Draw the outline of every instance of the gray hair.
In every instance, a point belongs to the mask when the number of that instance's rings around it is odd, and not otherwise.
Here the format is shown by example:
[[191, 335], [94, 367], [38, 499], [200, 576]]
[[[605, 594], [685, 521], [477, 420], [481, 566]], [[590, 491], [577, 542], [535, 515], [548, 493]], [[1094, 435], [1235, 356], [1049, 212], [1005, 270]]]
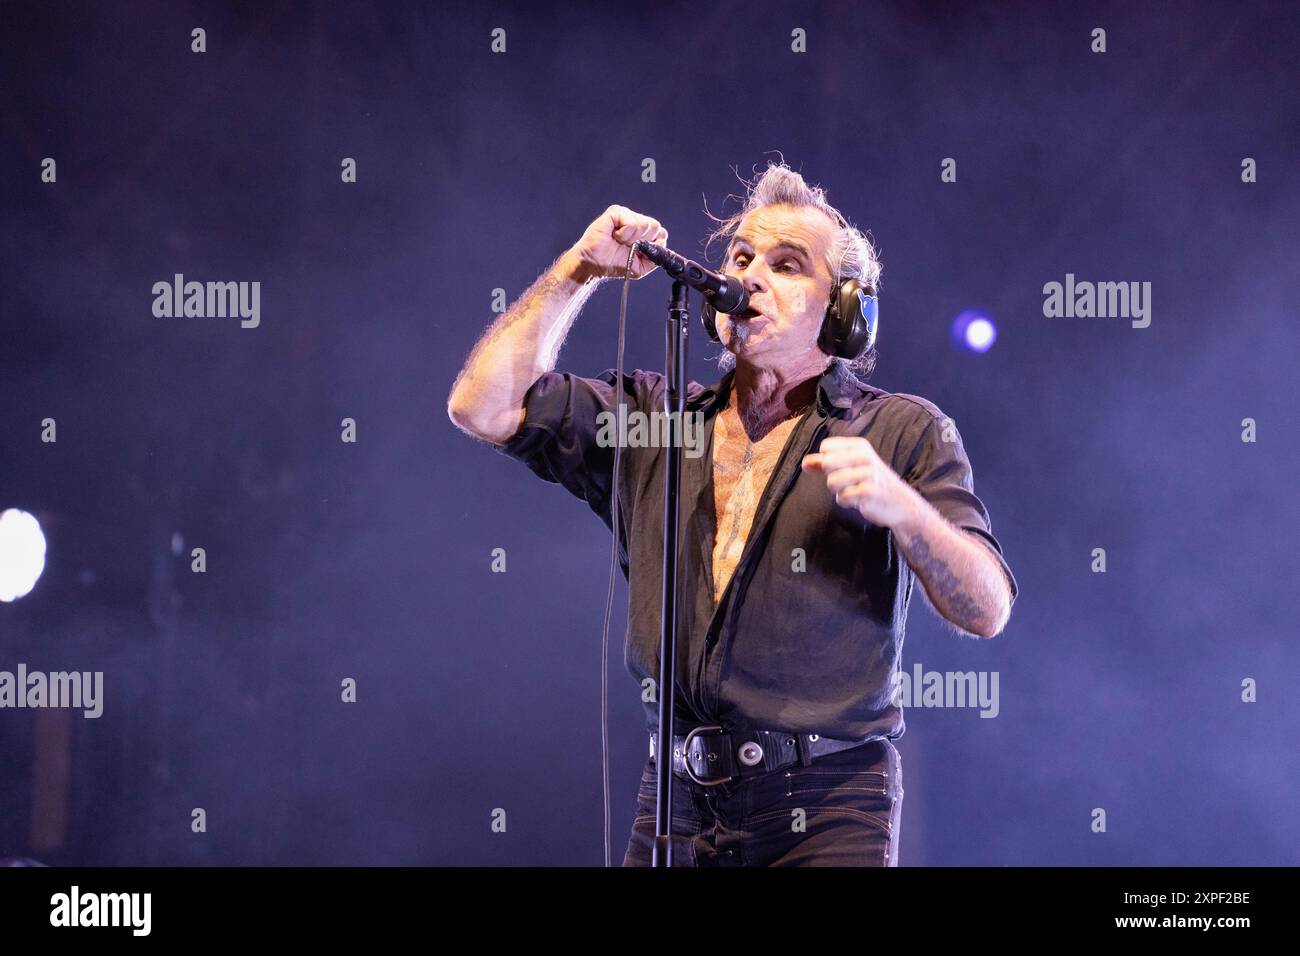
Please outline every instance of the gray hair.
[[[739, 211], [726, 219], [720, 219], [705, 211], [717, 225], [707, 238], [705, 252], [719, 239], [729, 246], [743, 219], [754, 210], [770, 205], [785, 205], [822, 210], [838, 227], [828, 250], [826, 264], [833, 279], [856, 278], [878, 291], [882, 268], [877, 251], [868, 237], [828, 202], [823, 187], [809, 185], [799, 173], [789, 168], [784, 162], [770, 163], [753, 181], [743, 181], [747, 194]], [[865, 379], [874, 370], [877, 354], [874, 346], [855, 359], [833, 358], [834, 362], [860, 379]], [[724, 373], [734, 366], [735, 356], [724, 348], [718, 367]]]

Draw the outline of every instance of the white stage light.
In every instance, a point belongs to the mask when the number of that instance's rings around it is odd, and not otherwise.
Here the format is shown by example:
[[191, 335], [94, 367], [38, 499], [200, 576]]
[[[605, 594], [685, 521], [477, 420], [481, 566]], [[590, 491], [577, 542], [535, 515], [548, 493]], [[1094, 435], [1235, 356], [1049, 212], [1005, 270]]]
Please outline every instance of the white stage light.
[[28, 594], [36, 584], [45, 566], [46, 542], [38, 522], [34, 516], [18, 509], [8, 509], [0, 514], [0, 602], [10, 602]]

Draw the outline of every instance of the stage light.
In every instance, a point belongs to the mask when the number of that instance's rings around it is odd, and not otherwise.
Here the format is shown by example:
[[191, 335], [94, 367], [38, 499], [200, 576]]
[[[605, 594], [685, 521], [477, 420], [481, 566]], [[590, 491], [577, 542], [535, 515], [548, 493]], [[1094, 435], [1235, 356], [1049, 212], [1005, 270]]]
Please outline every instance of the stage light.
[[996, 326], [984, 313], [974, 310], [968, 310], [959, 314], [953, 321], [952, 330], [954, 342], [963, 348], [978, 353], [983, 353], [989, 350], [996, 340], [997, 336]]
[[0, 514], [0, 602], [11, 602], [28, 594], [35, 585], [45, 566], [46, 542], [38, 522], [31, 514], [17, 509], [9, 509]]

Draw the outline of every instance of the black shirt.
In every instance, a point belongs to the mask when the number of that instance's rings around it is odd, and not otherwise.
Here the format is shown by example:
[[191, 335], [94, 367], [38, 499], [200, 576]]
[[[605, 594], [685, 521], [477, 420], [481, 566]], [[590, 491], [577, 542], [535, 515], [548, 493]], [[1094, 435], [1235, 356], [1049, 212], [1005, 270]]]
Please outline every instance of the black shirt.
[[[704, 454], [682, 457], [675, 733], [711, 722], [727, 728], [784, 730], [850, 740], [900, 736], [905, 728], [902, 709], [891, 702], [891, 674], [900, 668], [906, 616], [915, 576], [902, 557], [891, 531], [868, 522], [857, 510], [836, 504], [823, 474], [802, 472], [801, 461], [826, 435], [867, 437], [881, 458], [952, 523], [989, 548], [1003, 566], [1014, 602], [1018, 587], [992, 533], [987, 510], [974, 494], [971, 468], [956, 428], [934, 404], [916, 396], [869, 387], [835, 362], [819, 381], [818, 396], [791, 432], [756, 509], [740, 562], [716, 605], [712, 569], [715, 523], [712, 455], [715, 415], [727, 404], [734, 370], [707, 389], [694, 381], [687, 387], [686, 410], [704, 415]], [[614, 449], [597, 440], [599, 412], [617, 413], [614, 368], [592, 379], [555, 371], [542, 375], [525, 394], [525, 422], [500, 451], [584, 500], [611, 530], [611, 484]], [[624, 664], [638, 682], [658, 680], [665, 480], [668, 448], [624, 446], [620, 454], [620, 563], [630, 588]], [[622, 376], [627, 411], [662, 412], [666, 380], [662, 373], [637, 370]], [[648, 732], [658, 732], [657, 702], [645, 703]]]

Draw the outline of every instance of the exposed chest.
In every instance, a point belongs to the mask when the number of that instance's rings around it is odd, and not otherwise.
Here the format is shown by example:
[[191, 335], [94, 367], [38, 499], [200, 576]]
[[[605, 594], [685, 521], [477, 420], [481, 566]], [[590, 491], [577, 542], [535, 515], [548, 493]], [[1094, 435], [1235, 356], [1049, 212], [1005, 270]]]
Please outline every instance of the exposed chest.
[[724, 410], [715, 423], [713, 445], [713, 479], [716, 522], [713, 558], [714, 600], [719, 599], [739, 562], [751, 530], [758, 503], [786, 444], [800, 418], [792, 418], [779, 424], [757, 441], [751, 442], [732, 412]]

